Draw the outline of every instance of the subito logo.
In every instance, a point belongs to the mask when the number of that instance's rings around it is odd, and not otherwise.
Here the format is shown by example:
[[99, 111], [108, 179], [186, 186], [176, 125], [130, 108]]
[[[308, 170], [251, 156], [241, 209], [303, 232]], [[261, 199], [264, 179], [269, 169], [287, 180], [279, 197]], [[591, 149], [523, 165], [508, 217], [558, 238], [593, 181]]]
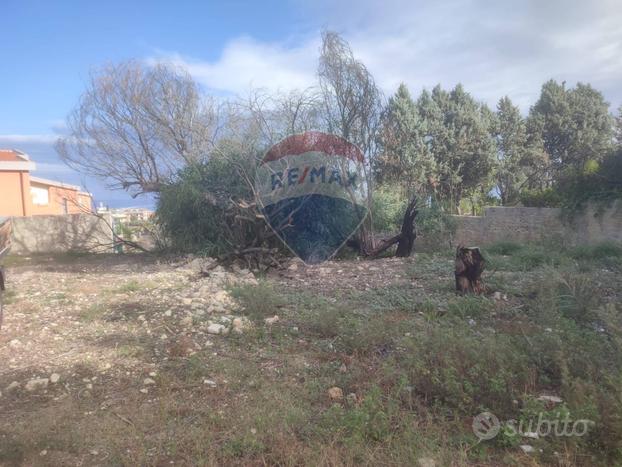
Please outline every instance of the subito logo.
[[266, 154], [257, 170], [256, 189], [258, 200], [267, 222], [282, 241], [298, 256], [307, 263], [317, 263], [331, 258], [361, 224], [368, 213], [367, 204], [368, 188], [363, 154], [356, 146], [337, 136], [319, 132], [307, 132], [302, 134], [290, 136], [271, 148]]
[[474, 417], [472, 424], [472, 428], [475, 435], [481, 440], [489, 440], [495, 438], [500, 431], [501, 425], [498, 418], [492, 412], [483, 412]]

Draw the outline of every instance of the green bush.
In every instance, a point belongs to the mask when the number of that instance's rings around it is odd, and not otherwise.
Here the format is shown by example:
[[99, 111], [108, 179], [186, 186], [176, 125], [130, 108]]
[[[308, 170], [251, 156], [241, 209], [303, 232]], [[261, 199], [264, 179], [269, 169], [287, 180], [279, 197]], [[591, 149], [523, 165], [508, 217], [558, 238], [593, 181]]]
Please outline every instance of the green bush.
[[525, 190], [520, 195], [520, 202], [527, 207], [561, 207], [563, 200], [562, 195], [556, 190], [552, 188], [548, 188], [543, 190]]
[[222, 156], [214, 156], [207, 162], [189, 166], [180, 171], [174, 182], [162, 189], [157, 208], [157, 219], [174, 250], [185, 252], [198, 252], [206, 255], [215, 256], [226, 253], [236, 246], [249, 243], [255, 233], [244, 224], [235, 220], [235, 212], [231, 200], [248, 200], [253, 198], [251, 188], [243, 177], [244, 173], [252, 173], [252, 161], [238, 157], [238, 161]]
[[401, 227], [403, 217], [409, 200], [403, 195], [402, 190], [398, 187], [384, 186], [373, 192], [372, 212], [371, 213], [374, 230], [377, 232], [393, 232], [398, 231]]

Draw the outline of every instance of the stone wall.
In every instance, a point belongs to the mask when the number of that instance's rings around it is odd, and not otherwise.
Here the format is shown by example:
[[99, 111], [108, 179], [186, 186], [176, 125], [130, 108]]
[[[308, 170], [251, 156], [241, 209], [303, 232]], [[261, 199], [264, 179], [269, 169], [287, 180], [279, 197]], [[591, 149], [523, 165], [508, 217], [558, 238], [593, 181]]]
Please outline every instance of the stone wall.
[[12, 217], [11, 253], [19, 254], [77, 252], [93, 251], [98, 252], [112, 251], [111, 245], [112, 239], [111, 229], [104, 220], [89, 214], [72, 214], [68, 215], [44, 215], [28, 217]]
[[453, 238], [453, 244], [476, 245], [490, 244], [501, 241], [522, 242], [534, 242], [545, 239], [557, 239], [571, 245], [592, 244], [607, 241], [622, 242], [622, 201], [618, 200], [608, 207], [600, 211], [594, 206], [587, 207], [585, 211], [577, 216], [571, 221], [562, 222], [560, 209], [554, 208], [502, 207], [493, 207], [485, 208], [483, 216], [454, 216], [457, 223], [457, 229]]

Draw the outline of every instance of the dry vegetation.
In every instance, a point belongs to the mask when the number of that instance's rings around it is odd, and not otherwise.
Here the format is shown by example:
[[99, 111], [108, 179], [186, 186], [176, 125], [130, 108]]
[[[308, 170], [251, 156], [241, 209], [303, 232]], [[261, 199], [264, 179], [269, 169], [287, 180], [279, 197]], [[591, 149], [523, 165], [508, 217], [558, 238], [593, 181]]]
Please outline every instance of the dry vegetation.
[[[409, 259], [341, 260], [311, 267], [295, 262], [256, 280], [245, 271], [217, 271], [203, 278], [187, 264], [139, 256], [82, 256], [10, 258], [5, 324], [0, 334], [0, 465], [433, 465], [566, 465], [611, 465], [622, 458], [622, 328], [618, 306], [621, 297], [620, 250], [612, 246], [566, 250], [559, 248], [502, 244], [485, 251], [491, 265], [483, 277], [492, 290], [485, 297], [461, 297], [454, 294], [451, 253], [419, 253]], [[596, 422], [586, 437], [525, 439], [503, 432], [493, 440], [478, 443], [471, 429], [472, 417], [488, 409], [502, 420], [528, 418], [541, 411], [552, 419], [562, 413]], [[543, 394], [561, 397], [562, 403], [553, 404], [537, 400]], [[518, 446], [533, 445], [535, 452], [527, 455]]]

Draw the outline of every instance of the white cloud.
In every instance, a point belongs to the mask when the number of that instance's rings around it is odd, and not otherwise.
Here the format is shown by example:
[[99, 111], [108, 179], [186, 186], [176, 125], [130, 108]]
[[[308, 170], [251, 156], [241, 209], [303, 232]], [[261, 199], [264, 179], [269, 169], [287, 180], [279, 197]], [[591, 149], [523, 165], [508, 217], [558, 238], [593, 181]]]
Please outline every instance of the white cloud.
[[59, 137], [59, 135], [55, 134], [3, 134], [5, 135], [0, 134], [0, 145], [20, 145], [25, 143], [28, 144], [54, 144]]
[[150, 59], [151, 62], [164, 61], [183, 66], [202, 84], [213, 90], [229, 93], [243, 94], [252, 88], [262, 88], [273, 91], [310, 87], [314, 84], [315, 62], [319, 45], [319, 39], [308, 41], [298, 46], [289, 47], [284, 44], [263, 43], [246, 37], [233, 40], [226, 45], [219, 60], [212, 62], [203, 61], [177, 53], [162, 53]]
[[365, 62], [387, 95], [392, 93], [401, 81], [406, 82], [414, 93], [439, 83], [449, 88], [460, 81], [476, 97], [492, 105], [502, 96], [507, 94], [526, 111], [537, 97], [542, 83], [551, 78], [568, 81], [571, 85], [578, 81], [589, 82], [602, 91], [615, 107], [622, 101], [622, 91], [619, 87], [622, 70], [622, 7], [617, 0], [597, 0], [590, 2], [575, 0], [512, 0], [508, 1], [476, 0], [446, 2], [390, 0], [382, 2], [360, 0], [341, 2], [319, 0], [312, 3], [299, 4], [309, 18], [309, 33], [296, 43], [261, 42], [247, 37], [234, 39], [226, 45], [219, 59], [206, 61], [180, 53], [160, 54], [151, 60], [169, 60], [186, 67], [196, 79], [211, 89], [227, 93], [245, 93], [251, 86], [282, 90], [307, 87], [315, 83], [320, 27], [330, 28], [342, 33], [351, 44], [356, 55]]

